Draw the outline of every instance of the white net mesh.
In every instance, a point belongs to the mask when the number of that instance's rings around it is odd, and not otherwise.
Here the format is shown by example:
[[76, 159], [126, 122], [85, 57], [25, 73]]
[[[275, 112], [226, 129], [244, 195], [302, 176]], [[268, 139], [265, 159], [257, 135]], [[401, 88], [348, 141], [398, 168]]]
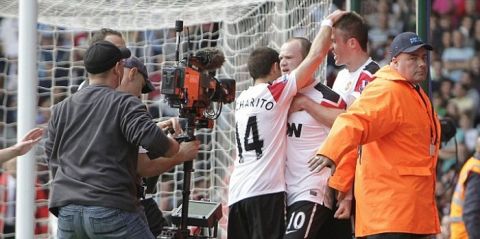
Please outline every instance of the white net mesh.
[[[121, 30], [158, 29], [172, 27], [173, 19], [183, 19], [186, 24], [193, 25], [220, 21], [229, 22], [234, 22], [242, 18], [247, 15], [260, 5], [267, 1], [263, 0], [244, 0], [240, 1], [218, 0], [144, 0], [140, 1], [130, 0], [100, 0], [96, 1], [86, 0], [73, 1], [65, 0], [39, 0], [38, 4], [39, 22], [51, 25], [58, 26], [95, 30], [100, 26]], [[0, 2], [1, 10], [4, 16], [18, 16], [18, 1], [5, 0]], [[280, 0], [268, 1], [271, 2], [281, 2]]]
[[[293, 36], [304, 36], [312, 41], [319, 28], [320, 22], [327, 12], [331, 4], [330, 0], [228, 1], [211, 0], [173, 1], [145, 0], [141, 1], [123, 0], [70, 1], [62, 0], [40, 0], [39, 7], [38, 47], [38, 87], [39, 96], [37, 124], [45, 127], [50, 115], [49, 107], [76, 92], [78, 86], [85, 78], [82, 57], [93, 31], [104, 27], [120, 30], [133, 54], [145, 62], [155, 86], [160, 90], [161, 72], [161, 62], [175, 60], [175, 32], [173, 28], [175, 19], [182, 19], [185, 26], [189, 26], [190, 49], [188, 49], [186, 30], [180, 48], [183, 54], [205, 47], [217, 47], [224, 52], [226, 60], [222, 68], [218, 70], [216, 78], [230, 78], [236, 80], [237, 94], [252, 84], [246, 64], [249, 53], [255, 48], [261, 46], [269, 46], [278, 50], [285, 40]], [[209, 200], [225, 204], [227, 200], [228, 179], [235, 156], [235, 134], [233, 105], [224, 105], [223, 110], [213, 129], [198, 130], [197, 135], [205, 143], [198, 158], [194, 163], [195, 170], [192, 174], [192, 198]], [[16, 18], [18, 13], [18, 1], [0, 0], [1, 32], [0, 38], [3, 51], [0, 60], [0, 143], [3, 148], [15, 143], [17, 78], [16, 68], [17, 64], [15, 47], [19, 38], [14, 33], [18, 31]], [[181, 165], [159, 176], [155, 197], [161, 209], [167, 213], [178, 206], [182, 197], [183, 172]], [[157, 90], [151, 94], [143, 96], [144, 101], [155, 118], [166, 116], [170, 113]], [[39, 161], [39, 183], [47, 193], [50, 179], [46, 166]], [[226, 237], [226, 220], [229, 212], [225, 209], [219, 227], [219, 237]], [[44, 233], [40, 237], [54, 237], [54, 226]], [[41, 216], [37, 216], [37, 222], [49, 222]], [[46, 200], [37, 199], [38, 203], [44, 205]]]

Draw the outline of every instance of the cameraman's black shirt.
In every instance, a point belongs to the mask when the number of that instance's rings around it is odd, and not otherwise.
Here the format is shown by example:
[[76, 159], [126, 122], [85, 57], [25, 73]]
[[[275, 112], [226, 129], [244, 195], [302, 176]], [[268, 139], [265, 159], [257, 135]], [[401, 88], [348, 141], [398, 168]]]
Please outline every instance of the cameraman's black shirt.
[[54, 106], [48, 128], [48, 138], [45, 144], [48, 163], [53, 177], [49, 208], [57, 216], [58, 208], [70, 204], [116, 208], [128, 211], [134, 211], [138, 205], [136, 184], [138, 147], [141, 146], [148, 150], [151, 157], [163, 156], [168, 149], [169, 141], [165, 134], [153, 122], [144, 104], [137, 98], [128, 94], [116, 91], [106, 86], [90, 85]]

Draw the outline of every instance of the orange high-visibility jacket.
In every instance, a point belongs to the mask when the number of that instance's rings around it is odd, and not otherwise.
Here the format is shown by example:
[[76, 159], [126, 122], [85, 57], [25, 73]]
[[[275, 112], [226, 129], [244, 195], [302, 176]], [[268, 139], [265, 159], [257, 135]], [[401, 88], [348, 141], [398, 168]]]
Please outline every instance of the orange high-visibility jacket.
[[338, 191], [344, 192], [348, 192], [352, 187], [354, 182], [355, 170], [358, 157], [358, 150], [354, 150], [345, 155], [340, 162], [336, 165], [336, 170], [333, 175], [329, 178], [328, 183], [330, 187]]
[[[417, 89], [389, 66], [385, 66], [375, 74], [376, 79], [369, 84], [348, 110], [336, 119], [327, 139], [317, 153], [328, 157], [338, 164], [346, 154], [362, 145], [362, 152], [358, 159], [355, 172], [356, 221], [355, 234], [360, 237], [387, 232], [396, 232], [420, 234], [436, 234], [440, 230], [435, 197], [435, 170], [438, 157], [438, 152], [440, 137], [440, 124], [436, 115], [433, 111], [428, 97], [421, 88]], [[340, 174], [353, 174], [352, 167], [342, 167], [351, 172], [340, 172]]]
[[451, 235], [450, 239], [469, 239], [466, 229], [462, 216], [463, 214], [463, 207], [465, 199], [465, 189], [466, 183], [468, 176], [472, 173], [476, 173], [480, 174], [480, 160], [473, 157], [466, 162], [461, 171], [458, 180], [452, 200], [451, 204], [450, 221], [451, 219], [450, 229]]

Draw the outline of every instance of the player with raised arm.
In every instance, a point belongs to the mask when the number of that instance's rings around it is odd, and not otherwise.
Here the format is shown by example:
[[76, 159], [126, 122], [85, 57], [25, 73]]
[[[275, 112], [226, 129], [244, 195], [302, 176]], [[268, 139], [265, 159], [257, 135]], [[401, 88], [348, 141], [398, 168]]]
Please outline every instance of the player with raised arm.
[[[319, 122], [306, 111], [302, 110], [289, 114], [287, 128], [287, 135], [286, 152], [287, 156], [285, 174], [287, 198], [287, 224], [284, 239], [292, 239], [315, 238], [322, 235], [322, 230], [333, 216], [333, 191], [328, 188], [327, 181], [332, 172], [326, 169], [318, 173], [314, 173], [310, 172], [307, 162], [311, 155], [315, 154], [318, 145], [328, 134], [330, 127]], [[295, 37], [288, 40], [282, 47], [280, 53], [280, 57], [281, 61], [280, 66], [283, 74], [288, 74], [298, 67], [308, 53], [311, 45], [310, 41], [304, 38]], [[341, 109], [345, 107], [345, 102], [340, 95], [321, 83], [314, 83], [310, 87], [300, 90], [300, 94], [319, 105], [323, 105], [335, 109]]]
[[[344, 112], [359, 96], [365, 86], [373, 79], [373, 75], [379, 68], [378, 64], [371, 59], [367, 53], [368, 33], [368, 27], [362, 17], [356, 13], [350, 12], [341, 17], [333, 26], [332, 42], [335, 64], [339, 66], [345, 66], [338, 74], [333, 86], [333, 91], [320, 83], [296, 96], [290, 109], [291, 114], [288, 120], [288, 127], [286, 176], [288, 204], [287, 203], [288, 220], [286, 238], [303, 238], [307, 235], [311, 237], [340, 238], [351, 238], [352, 234], [351, 225], [349, 218], [351, 209], [351, 189], [353, 182], [353, 175], [338, 174], [331, 177], [331, 169], [325, 169], [317, 173], [310, 172], [307, 162], [316, 152], [329, 133], [332, 124], [339, 114]], [[328, 187], [329, 185], [342, 192], [349, 192], [349, 196], [343, 200], [339, 201], [337, 210], [331, 192]], [[348, 155], [351, 159], [338, 167], [347, 167], [354, 171], [358, 151], [353, 151]], [[288, 72], [298, 66], [298, 61], [281, 64], [282, 72]], [[297, 220], [302, 216], [307, 218], [303, 221]], [[334, 210], [335, 214], [333, 216], [330, 210]]]
[[250, 74], [254, 80], [254, 85], [242, 92], [237, 99], [235, 117], [236, 121], [237, 155], [229, 186], [229, 205], [230, 209], [228, 227], [228, 238], [282, 238], [285, 230], [285, 180], [284, 176], [286, 152], [286, 125], [289, 106], [298, 89], [302, 89], [313, 82], [313, 74], [325, 58], [330, 46], [331, 25], [346, 12], [337, 10], [328, 16], [327, 24], [323, 24], [313, 43], [310, 51], [298, 68], [291, 73], [277, 79], [280, 75], [278, 54], [270, 48], [258, 48], [249, 57], [248, 66]]

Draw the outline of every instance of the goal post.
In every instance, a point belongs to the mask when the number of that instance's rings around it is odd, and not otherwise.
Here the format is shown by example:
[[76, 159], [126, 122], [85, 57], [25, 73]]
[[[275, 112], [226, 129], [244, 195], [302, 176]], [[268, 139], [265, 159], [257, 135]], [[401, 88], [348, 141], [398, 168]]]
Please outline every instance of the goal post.
[[[141, 97], [156, 120], [168, 115], [172, 112], [166, 109], [166, 104], [160, 93], [162, 63], [175, 60], [175, 20], [183, 20], [188, 32], [184, 30], [180, 49], [183, 56], [204, 47], [216, 47], [224, 53], [226, 61], [216, 74], [217, 79], [227, 78], [236, 80], [236, 95], [253, 84], [247, 69], [247, 60], [250, 53], [257, 47], [268, 46], [278, 50], [287, 39], [294, 36], [302, 36], [312, 40], [319, 29], [321, 21], [331, 9], [331, 0], [244, 0], [240, 1], [222, 0], [179, 0], [175, 1], [153, 0], [132, 1], [128, 0], [43, 0], [38, 2], [38, 14], [36, 68], [35, 76], [38, 80], [38, 84], [18, 85], [24, 87], [31, 87], [39, 94], [36, 107], [35, 124], [46, 128], [50, 113], [50, 107], [76, 92], [79, 85], [86, 77], [82, 59], [92, 32], [104, 27], [120, 31], [133, 55], [139, 57], [146, 65], [157, 91]], [[236, 154], [234, 103], [224, 106], [219, 118], [215, 122], [214, 128], [197, 130], [197, 137], [204, 143], [201, 147], [199, 156], [193, 163], [191, 198], [195, 200], [207, 200], [223, 203], [223, 217], [219, 223], [219, 238], [226, 238], [228, 182]], [[23, 91], [15, 85], [17, 61], [15, 57], [6, 55], [0, 63], [0, 96], [3, 100], [0, 106], [0, 147], [6, 147], [16, 142], [10, 132], [15, 132], [20, 129], [20, 119], [10, 112], [18, 109], [15, 104], [18, 92]], [[180, 205], [182, 197], [183, 170], [181, 165], [159, 176], [154, 197], [162, 210], [167, 214]], [[44, 158], [41, 142], [36, 153], [37, 161], [37, 177], [41, 188], [48, 192], [51, 180]], [[4, 19], [14, 19], [19, 17], [18, 1], [0, 1], [0, 15]], [[36, 237], [45, 238], [54, 238], [56, 227], [52, 225], [48, 232]], [[45, 200], [36, 199], [37, 206], [45, 206]], [[36, 218], [34, 228], [40, 222], [45, 222], [46, 218]], [[324, 64], [320, 69], [320, 75], [324, 75], [326, 68]], [[4, 49], [12, 43], [5, 40], [2, 44]]]
[[[35, 96], [36, 90], [34, 86], [37, 82], [35, 77], [36, 73], [36, 59], [30, 56], [35, 52], [36, 46], [36, 36], [35, 27], [36, 29], [37, 14], [35, 10], [36, 1], [28, 0], [20, 0], [19, 9], [19, 39], [18, 80], [18, 106], [17, 113], [18, 117], [17, 140], [21, 140], [26, 133], [35, 126], [36, 100]], [[34, 234], [34, 219], [31, 215], [35, 207], [35, 189], [35, 178], [36, 174], [35, 165], [35, 158], [32, 151], [22, 156], [17, 161], [17, 171], [16, 202], [17, 206], [15, 207], [16, 213], [15, 223], [16, 231], [16, 237], [21, 238], [32, 238]]]

